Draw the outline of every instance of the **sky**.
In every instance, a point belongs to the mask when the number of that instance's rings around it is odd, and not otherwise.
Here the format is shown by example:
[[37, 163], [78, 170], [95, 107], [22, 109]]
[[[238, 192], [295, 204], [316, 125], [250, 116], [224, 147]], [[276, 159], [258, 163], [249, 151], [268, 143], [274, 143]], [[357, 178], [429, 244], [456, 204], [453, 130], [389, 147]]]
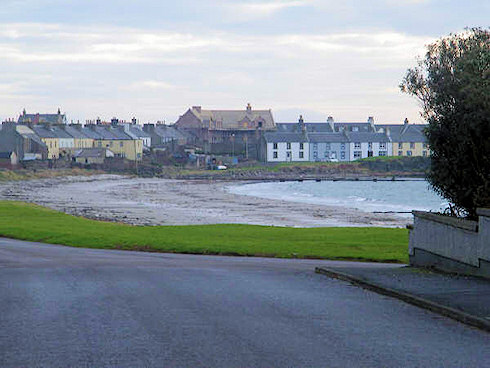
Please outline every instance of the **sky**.
[[401, 93], [398, 87], [407, 69], [416, 65], [417, 58], [424, 55], [426, 45], [443, 36], [461, 31], [466, 27], [488, 27], [490, 1], [477, 0], [228, 0], [0, 0], [0, 119], [17, 118], [24, 108], [30, 113], [55, 113], [59, 107], [74, 122], [100, 118], [107, 120], [114, 117], [126, 120], [136, 117], [140, 123], [159, 121], [172, 123], [191, 106], [200, 105], [204, 109], [244, 109], [248, 102], [255, 109], [271, 109], [276, 122], [294, 122], [301, 113], [307, 122], [320, 122], [332, 115], [336, 121], [365, 121], [372, 115], [378, 123], [402, 123], [406, 116], [412, 122], [422, 122], [419, 104], [414, 98]]

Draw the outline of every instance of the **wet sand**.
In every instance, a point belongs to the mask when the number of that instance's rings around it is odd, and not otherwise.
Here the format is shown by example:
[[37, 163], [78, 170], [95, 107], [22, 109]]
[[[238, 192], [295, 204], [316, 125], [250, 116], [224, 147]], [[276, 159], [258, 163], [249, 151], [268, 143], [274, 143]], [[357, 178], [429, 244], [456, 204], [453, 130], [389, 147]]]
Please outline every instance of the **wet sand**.
[[71, 214], [90, 218], [121, 222], [137, 225], [175, 225], [236, 223], [263, 225], [304, 227], [339, 226], [395, 226], [404, 227], [409, 220], [393, 214], [376, 214], [343, 207], [294, 203], [286, 201], [265, 199], [229, 193], [226, 188], [232, 185], [242, 185], [242, 182], [229, 182], [133, 178], [111, 175], [99, 175], [90, 177], [69, 177], [4, 183], [0, 184], [0, 199], [18, 200], [35, 203]]

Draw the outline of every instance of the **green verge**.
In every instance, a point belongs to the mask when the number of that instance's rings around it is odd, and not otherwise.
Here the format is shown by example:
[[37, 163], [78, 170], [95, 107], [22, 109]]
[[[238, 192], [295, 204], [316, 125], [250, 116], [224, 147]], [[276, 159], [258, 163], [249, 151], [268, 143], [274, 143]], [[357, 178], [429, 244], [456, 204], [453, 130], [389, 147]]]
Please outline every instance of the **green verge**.
[[285, 258], [303, 258], [336, 259], [407, 263], [408, 230], [397, 228], [377, 228], [371, 227], [359, 228], [341, 227], [309, 228], [292, 228], [246, 225], [231, 225], [155, 226], [133, 226], [124, 224], [99, 221], [72, 216], [36, 205], [21, 202], [7, 201], [0, 201], [0, 236], [12, 238], [78, 247], [153, 251], [160, 252], [278, 257]]

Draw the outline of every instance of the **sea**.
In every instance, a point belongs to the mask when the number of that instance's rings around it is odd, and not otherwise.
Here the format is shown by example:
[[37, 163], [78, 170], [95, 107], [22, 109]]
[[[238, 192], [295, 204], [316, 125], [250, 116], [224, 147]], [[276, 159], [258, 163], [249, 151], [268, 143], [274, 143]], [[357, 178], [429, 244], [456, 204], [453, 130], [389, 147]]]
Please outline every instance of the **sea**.
[[412, 210], [433, 211], [443, 211], [449, 203], [431, 189], [427, 181], [410, 179], [411, 180], [383, 181], [311, 181], [265, 182], [232, 186], [227, 189], [232, 193], [262, 198], [321, 205], [338, 206], [376, 213], [396, 213], [400, 215], [409, 217]]

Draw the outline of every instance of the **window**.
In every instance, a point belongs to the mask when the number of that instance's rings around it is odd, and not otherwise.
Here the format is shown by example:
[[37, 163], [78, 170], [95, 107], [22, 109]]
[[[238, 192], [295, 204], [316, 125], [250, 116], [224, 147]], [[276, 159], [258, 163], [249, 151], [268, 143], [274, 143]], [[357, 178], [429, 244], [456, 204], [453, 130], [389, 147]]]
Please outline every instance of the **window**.
[[341, 143], [341, 150], [345, 150], [345, 143]]
[[325, 148], [326, 150], [330, 150], [331, 149], [330, 144], [331, 143], [326, 143], [326, 147]]
[[313, 149], [316, 150], [318, 149], [318, 144], [316, 143], [313, 144]]
[[343, 150], [341, 153], [341, 159], [345, 159], [345, 153]]
[[301, 151], [299, 153], [299, 158], [302, 158], [300, 159], [304, 158], [304, 153], [305, 152]]
[[278, 157], [278, 153], [279, 152], [275, 151], [273, 153], [273, 158], [277, 159]]
[[291, 151], [287, 151], [286, 154], [287, 159], [290, 160], [291, 158]]
[[120, 147], [123, 147], [123, 142], [120, 142]]
[[330, 156], [330, 152], [329, 151], [325, 151], [324, 156], [325, 158], [329, 158]]
[[410, 148], [413, 149], [415, 148], [415, 142], [410, 142]]
[[407, 151], [407, 156], [412, 156], [412, 151], [408, 150], [410, 151]]
[[314, 159], [317, 159], [318, 157], [318, 152], [316, 151], [314, 151], [313, 154]]
[[379, 156], [387, 156], [387, 152], [385, 151], [379, 151]]
[[403, 154], [403, 152], [402, 151], [398, 151], [398, 156], [402, 156]]
[[379, 146], [380, 149], [386, 149], [386, 142], [381, 142]]
[[423, 156], [426, 157], [427, 157], [427, 151], [424, 150], [423, 152]]
[[288, 141], [286, 149], [287, 148], [289, 151], [291, 148], [291, 143], [289, 142]]
[[304, 143], [300, 143], [300, 145], [299, 149], [302, 150], [304, 149]]
[[273, 143], [273, 149], [276, 149], [277, 151], [278, 147], [278, 143]]
[[372, 149], [372, 142], [369, 142], [368, 145], [368, 149]]
[[352, 128], [353, 133], [354, 132], [358, 132], [359, 130], [359, 128], [355, 126], [353, 127]]
[[398, 143], [398, 148], [401, 149], [403, 148], [403, 143], [401, 142]]
[[353, 154], [354, 158], [359, 158], [361, 157], [361, 153], [363, 152], [359, 151], [354, 151]]
[[331, 157], [332, 159], [336, 159], [337, 157], [337, 152], [336, 151], [332, 151], [331, 153]]
[[355, 142], [354, 145], [355, 150], [356, 149], [360, 149], [361, 147], [361, 143], [359, 142]]

